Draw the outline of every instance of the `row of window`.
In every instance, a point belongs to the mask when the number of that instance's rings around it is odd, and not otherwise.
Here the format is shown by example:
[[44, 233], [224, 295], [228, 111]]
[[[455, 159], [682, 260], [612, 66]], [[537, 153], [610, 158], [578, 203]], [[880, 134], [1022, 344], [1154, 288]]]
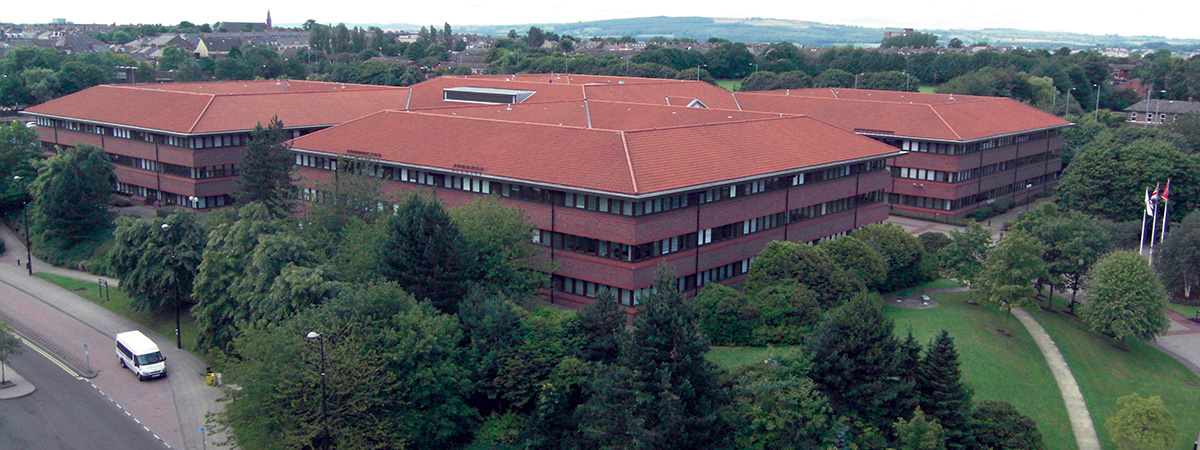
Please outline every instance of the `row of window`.
[[111, 161], [116, 165], [154, 172], [159, 172], [173, 176], [191, 179], [206, 179], [238, 176], [238, 165], [231, 164], [197, 167], [192, 167], [160, 162], [152, 160], [117, 154], [109, 154]]
[[[1150, 123], [1154, 122], [1155, 113], [1145, 113], [1145, 122]], [[1157, 122], [1162, 123], [1167, 121], [1168, 117], [1166, 113], [1158, 113], [1158, 118]], [[1138, 122], [1138, 112], [1130, 112], [1130, 121], [1134, 122]], [[1173, 122], [1177, 117], [1177, 116], [1172, 118]]]
[[[628, 306], [637, 306], [641, 300], [655, 292], [653, 286], [633, 290], [614, 287], [589, 281], [577, 279], [560, 275], [553, 275], [551, 281], [551, 289], [556, 292], [561, 292], [574, 295], [596, 299], [606, 290], [614, 294], [620, 304]], [[748, 273], [754, 258], [747, 259], [704, 270], [692, 275], [678, 278], [675, 287], [681, 291], [693, 290], [708, 283], [720, 281]]]
[[879, 202], [885, 197], [883, 191], [879, 190], [859, 195], [838, 199], [785, 212], [776, 213], [707, 229], [640, 244], [627, 244], [539, 229], [534, 231], [532, 243], [553, 248], [630, 262], [637, 262], [684, 250], [690, 249], [792, 224]]
[[[136, 140], [184, 148], [197, 149], [240, 146], [246, 145], [250, 140], [250, 133], [235, 133], [187, 137], [150, 133], [138, 130], [112, 127], [81, 122], [38, 117], [34, 120], [38, 125], [126, 139]], [[293, 139], [318, 130], [314, 128], [301, 130], [285, 130], [286, 138]]]
[[1007, 195], [1011, 193], [1043, 184], [1058, 179], [1061, 175], [1061, 171], [1040, 176], [1003, 186], [959, 199], [951, 200], [921, 196], [894, 193], [889, 195], [889, 202], [894, 205], [908, 206], [939, 210], [951, 211], [974, 206], [978, 203]]
[[619, 288], [597, 283], [554, 274], [551, 279], [551, 289], [556, 292], [561, 292], [595, 299], [606, 290], [613, 293], [620, 304], [628, 306], [635, 306], [639, 304], [641, 299], [652, 294], [654, 290], [652, 286], [634, 290]]
[[992, 139], [964, 144], [908, 140], [883, 139], [883, 141], [907, 151], [952, 155], [960, 155], [1035, 140], [1045, 139], [1060, 134], [1060, 129], [1054, 129]]
[[222, 195], [202, 197], [192, 197], [168, 192], [164, 192], [154, 189], [122, 182], [117, 182], [113, 188], [116, 192], [131, 196], [160, 201], [166, 204], [179, 205], [196, 209], [204, 209], [228, 206], [234, 203], [233, 197], [226, 195]]
[[410, 182], [488, 194], [528, 201], [629, 216], [639, 216], [689, 207], [689, 206], [784, 189], [788, 187], [837, 179], [882, 170], [886, 161], [880, 160], [816, 170], [799, 174], [767, 178], [694, 192], [639, 201], [619, 199], [595, 195], [547, 190], [535, 187], [499, 182], [471, 176], [455, 174], [440, 174], [388, 166], [369, 161], [353, 160], [303, 153], [295, 153], [295, 165], [333, 171], [338, 171], [339, 160], [344, 169], [387, 180]]
[[1049, 159], [1058, 158], [1058, 153], [1050, 151], [1009, 160], [958, 172], [949, 172], [926, 169], [903, 167], [894, 167], [890, 169], [895, 177], [899, 178], [952, 183], [961, 182], [979, 177], [1007, 171], [1013, 168], [1043, 162]]

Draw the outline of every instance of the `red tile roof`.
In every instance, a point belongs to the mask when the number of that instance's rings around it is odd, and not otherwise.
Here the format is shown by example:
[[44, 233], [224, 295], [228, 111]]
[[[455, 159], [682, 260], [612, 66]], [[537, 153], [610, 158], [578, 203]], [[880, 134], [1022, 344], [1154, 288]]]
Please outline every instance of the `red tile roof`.
[[657, 105], [603, 101], [565, 101], [557, 102], [493, 105], [473, 105], [419, 110], [425, 113], [534, 123], [580, 127], [588, 127], [608, 130], [629, 131], [689, 125], [707, 124], [779, 117], [778, 113], [773, 113], [662, 106]]
[[[483, 175], [634, 196], [644, 195], [865, 158], [876, 158], [897, 154], [897, 149], [865, 137], [857, 136], [808, 117], [742, 114], [741, 119], [634, 130], [619, 130], [467, 117], [466, 108], [457, 111], [385, 111], [293, 140], [293, 149], [345, 155], [350, 151], [378, 154], [380, 160], [406, 165], [454, 171], [455, 165], [481, 167]], [[514, 105], [514, 116], [535, 117], [541, 105]], [[679, 116], [668, 108], [638, 108], [638, 117], [656, 115]], [[603, 104], [607, 114], [621, 113], [619, 104]], [[486, 116], [495, 109], [473, 108], [470, 113]], [[632, 123], [616, 119], [613, 123], [629, 129]], [[579, 107], [569, 103], [557, 106], [564, 108]], [[520, 109], [534, 109], [535, 113], [521, 113]], [[500, 116], [509, 116], [506, 108]]]
[[448, 106], [462, 102], [444, 102], [442, 93], [444, 89], [458, 87], [496, 88], [506, 89], [536, 91], [525, 103], [553, 102], [571, 100], [601, 100], [677, 106], [685, 106], [693, 100], [698, 99], [710, 108], [739, 109], [732, 93], [722, 88], [703, 82], [680, 80], [553, 74], [521, 74], [500, 76], [444, 76], [411, 86], [413, 94], [407, 109], [419, 109]]
[[211, 83], [194, 83], [97, 86], [29, 108], [26, 112], [32, 114], [178, 133], [213, 133], [249, 130], [259, 123], [266, 123], [277, 114], [286, 127], [330, 126], [385, 109], [402, 107], [407, 97], [407, 89], [390, 87], [317, 82], [265, 80]]
[[736, 97], [742, 109], [808, 115], [849, 131], [878, 136], [883, 135], [953, 141], [968, 141], [1035, 130], [1068, 126], [1069, 122], [1009, 98], [846, 89], [804, 89], [757, 92], [739, 92]]

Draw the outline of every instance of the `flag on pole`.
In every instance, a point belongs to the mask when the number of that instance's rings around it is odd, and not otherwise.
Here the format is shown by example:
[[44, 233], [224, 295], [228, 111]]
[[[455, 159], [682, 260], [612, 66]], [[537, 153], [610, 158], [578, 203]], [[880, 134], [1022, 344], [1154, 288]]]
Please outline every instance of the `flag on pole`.
[[1164, 211], [1163, 219], [1160, 234], [1160, 243], [1165, 237], [1166, 230], [1167, 232], [1169, 208], [1168, 200], [1169, 192], [1169, 187], [1171, 179], [1169, 178], [1162, 192], [1161, 200]]
[[1145, 199], [1146, 210], [1144, 215], [1155, 216], [1155, 204], [1157, 200], [1158, 196], [1158, 191], [1157, 186], [1153, 192], [1149, 189], [1146, 190]]

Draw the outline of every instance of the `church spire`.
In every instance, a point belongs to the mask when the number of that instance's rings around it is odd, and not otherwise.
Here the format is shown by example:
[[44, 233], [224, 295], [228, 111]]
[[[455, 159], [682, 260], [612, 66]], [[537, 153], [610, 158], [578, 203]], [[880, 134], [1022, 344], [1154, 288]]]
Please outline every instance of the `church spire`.
[[269, 30], [272, 26], [272, 21], [270, 12], [269, 9], [267, 13], [266, 24], [266, 25]]

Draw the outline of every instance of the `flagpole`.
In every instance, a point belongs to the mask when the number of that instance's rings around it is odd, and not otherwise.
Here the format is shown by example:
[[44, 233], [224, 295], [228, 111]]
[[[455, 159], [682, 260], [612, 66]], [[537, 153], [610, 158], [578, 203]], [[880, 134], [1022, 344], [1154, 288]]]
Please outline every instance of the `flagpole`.
[[1169, 178], [1161, 197], [1164, 213], [1164, 217], [1162, 223], [1162, 227], [1159, 240], [1160, 243], [1165, 240], [1165, 234], [1168, 223], [1169, 207], [1169, 192], [1170, 180]]
[[1139, 255], [1145, 255], [1145, 238], [1146, 232], [1145, 228], [1146, 218], [1148, 215], [1150, 202], [1149, 198], [1149, 189], [1147, 188], [1144, 193], [1145, 211], [1143, 212], [1143, 216], [1141, 230], [1141, 234], [1139, 248]]
[[1153, 266], [1153, 256], [1155, 240], [1155, 234], [1157, 219], [1157, 211], [1158, 209], [1156, 204], [1158, 195], [1158, 187], [1157, 185], [1151, 198], [1152, 202], [1151, 215], [1151, 229], [1150, 234], [1149, 263]]

